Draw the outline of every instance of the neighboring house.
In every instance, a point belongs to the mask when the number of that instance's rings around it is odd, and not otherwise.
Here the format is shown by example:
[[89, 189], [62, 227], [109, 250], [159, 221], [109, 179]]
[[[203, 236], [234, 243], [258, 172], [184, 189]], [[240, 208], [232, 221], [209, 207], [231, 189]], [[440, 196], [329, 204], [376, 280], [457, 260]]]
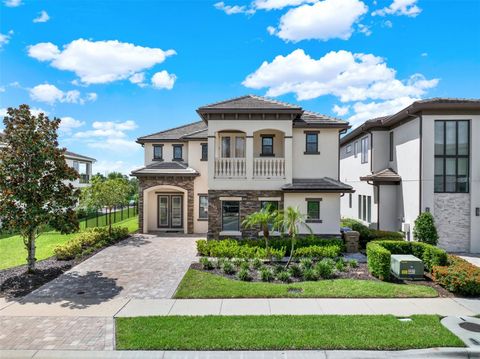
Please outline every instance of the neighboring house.
[[[187, 233], [208, 233], [208, 237], [238, 236], [257, 236], [258, 232], [244, 229], [241, 223], [246, 216], [270, 204], [280, 209], [290, 206], [297, 207], [308, 216], [308, 222], [314, 233], [326, 235], [339, 235], [340, 197], [346, 192], [352, 192], [352, 187], [339, 182], [339, 135], [349, 127], [347, 122], [312, 112], [304, 111], [301, 107], [257, 96], [249, 95], [200, 107], [197, 111], [202, 120], [190, 124], [138, 138], [145, 151], [145, 167], [131, 173], [138, 178], [140, 184], [139, 203], [139, 224], [141, 232], [176, 231]], [[307, 228], [302, 228], [301, 233], [308, 233]]]
[[371, 227], [383, 230], [404, 231], [408, 240], [412, 240], [414, 222], [420, 212], [429, 211], [434, 215], [440, 238], [439, 245], [452, 252], [480, 252], [480, 100], [436, 98], [415, 102], [395, 115], [369, 120], [349, 133], [341, 139], [340, 160], [340, 180], [353, 187], [356, 192], [342, 197], [342, 216], [359, 219]]
[[[90, 180], [92, 175], [92, 165], [97, 161], [93, 158], [71, 152], [67, 150], [64, 155], [66, 159], [67, 164], [78, 171], [80, 175], [80, 178], [73, 182], [71, 182], [73, 186], [79, 188], [83, 187], [88, 186]], [[3, 140], [4, 133], [0, 132], [0, 148], [5, 147]]]

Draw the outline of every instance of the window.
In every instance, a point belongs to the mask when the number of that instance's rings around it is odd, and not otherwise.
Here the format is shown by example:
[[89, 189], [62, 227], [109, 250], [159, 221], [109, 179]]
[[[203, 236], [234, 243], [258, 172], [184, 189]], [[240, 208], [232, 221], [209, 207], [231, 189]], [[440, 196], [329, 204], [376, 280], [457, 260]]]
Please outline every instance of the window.
[[245, 158], [245, 138], [243, 137], [237, 137], [239, 136], [235, 137], [235, 157], [238, 158]]
[[371, 222], [371, 196], [359, 195], [358, 196], [358, 219], [360, 219], [366, 222]]
[[208, 195], [207, 195], [201, 194], [203, 195], [199, 195], [199, 219], [208, 219]]
[[79, 163], [78, 161], [73, 161], [73, 167], [78, 173], [80, 169]]
[[367, 137], [365, 137], [361, 139], [361, 163], [368, 163], [368, 154], [369, 138]]
[[221, 153], [223, 158], [230, 158], [230, 137], [228, 136], [224, 136], [226, 137], [222, 137], [221, 142]]
[[183, 145], [173, 145], [173, 160], [183, 160]]
[[306, 149], [305, 154], [318, 154], [318, 132], [306, 132]]
[[436, 193], [469, 193], [469, 153], [470, 149], [469, 138], [469, 120], [435, 120], [435, 138], [434, 189]]
[[394, 133], [393, 131], [389, 133], [389, 160], [392, 161], [394, 160]]
[[153, 145], [153, 159], [156, 160], [163, 160], [163, 145]]
[[349, 153], [351, 153], [352, 149], [352, 145], [350, 144], [346, 146], [346, 151], [347, 155]]
[[239, 215], [240, 209], [240, 201], [222, 201], [222, 231], [239, 231], [240, 229]]
[[260, 205], [262, 209], [266, 209], [268, 208], [273, 211], [278, 210], [278, 201], [262, 201], [261, 200]]
[[208, 159], [208, 144], [206, 143], [202, 143], [201, 146], [201, 161], [207, 161]]
[[353, 208], [352, 207], [353, 196], [352, 193], [349, 193], [349, 208]]
[[320, 203], [322, 199], [307, 199], [307, 222], [321, 222], [320, 217]]
[[360, 195], [358, 195], [358, 214], [357, 218], [360, 219], [362, 218], [362, 210], [361, 212], [362, 205], [361, 207], [362, 201], [362, 196]]
[[357, 158], [358, 152], [358, 141], [355, 141], [354, 144], [354, 157]]
[[273, 136], [269, 136], [262, 136], [262, 151], [261, 156], [274, 156], [273, 147]]

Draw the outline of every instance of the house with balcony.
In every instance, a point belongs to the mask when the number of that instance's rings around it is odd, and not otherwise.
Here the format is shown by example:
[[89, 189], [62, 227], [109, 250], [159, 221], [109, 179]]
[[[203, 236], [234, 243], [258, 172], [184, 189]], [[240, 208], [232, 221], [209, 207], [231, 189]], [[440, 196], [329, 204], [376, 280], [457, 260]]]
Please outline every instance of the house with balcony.
[[[340, 197], [352, 191], [352, 187], [339, 181], [339, 136], [348, 129], [348, 122], [305, 110], [299, 106], [252, 95], [248, 95], [200, 107], [197, 111], [200, 121], [138, 138], [137, 142], [144, 146], [145, 166], [131, 174], [139, 178], [139, 225], [141, 232], [158, 232], [207, 233], [210, 238], [227, 237], [247, 237], [259, 235], [254, 230], [242, 228], [242, 221], [248, 215], [268, 205], [281, 209], [289, 206], [298, 207], [308, 218], [309, 225], [315, 234], [339, 236]], [[308, 233], [307, 228], [301, 228], [301, 233]]]
[[433, 213], [439, 235], [439, 246], [453, 252], [467, 252], [480, 253], [480, 99], [434, 98], [415, 102], [393, 115], [369, 120], [343, 137], [340, 142], [340, 180], [354, 188], [355, 192], [341, 198], [341, 212], [343, 217], [354, 218], [375, 229], [404, 232], [407, 240], [412, 240], [414, 223], [419, 214], [426, 211]]

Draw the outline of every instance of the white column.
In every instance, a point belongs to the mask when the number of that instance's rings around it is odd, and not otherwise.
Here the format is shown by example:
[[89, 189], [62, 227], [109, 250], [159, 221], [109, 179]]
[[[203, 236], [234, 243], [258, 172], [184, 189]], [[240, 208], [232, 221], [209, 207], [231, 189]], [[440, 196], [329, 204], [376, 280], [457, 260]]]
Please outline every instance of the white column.
[[209, 187], [211, 186], [212, 182], [214, 180], [214, 176], [215, 156], [215, 143], [216, 138], [208, 136], [208, 177]]
[[253, 177], [253, 165], [254, 159], [253, 152], [253, 134], [247, 134], [246, 139], [246, 175], [247, 179], [252, 179]]
[[293, 173], [293, 140], [292, 136], [288, 136], [290, 137], [285, 137], [284, 141], [285, 151], [285, 174], [286, 182], [288, 183], [292, 183]]

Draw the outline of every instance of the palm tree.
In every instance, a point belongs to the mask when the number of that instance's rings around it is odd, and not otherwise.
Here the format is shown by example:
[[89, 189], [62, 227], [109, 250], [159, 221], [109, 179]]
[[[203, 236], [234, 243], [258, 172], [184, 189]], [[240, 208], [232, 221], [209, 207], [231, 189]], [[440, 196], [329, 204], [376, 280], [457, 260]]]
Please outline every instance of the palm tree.
[[285, 268], [289, 266], [293, 256], [296, 242], [296, 238], [298, 234], [299, 230], [299, 226], [304, 226], [310, 233], [314, 233], [310, 227], [306, 222], [307, 216], [303, 214], [299, 211], [298, 207], [294, 208], [290, 206], [284, 210], [279, 218], [283, 225], [284, 232], [288, 233], [291, 239], [291, 247], [290, 256], [286, 265]]
[[254, 228], [259, 226], [263, 232], [263, 234], [265, 241], [265, 245], [267, 256], [270, 260], [271, 258], [269, 244], [270, 228], [268, 227], [276, 224], [278, 215], [278, 211], [274, 210], [273, 206], [269, 205], [267, 207], [262, 209], [247, 216], [242, 223], [245, 228]]

